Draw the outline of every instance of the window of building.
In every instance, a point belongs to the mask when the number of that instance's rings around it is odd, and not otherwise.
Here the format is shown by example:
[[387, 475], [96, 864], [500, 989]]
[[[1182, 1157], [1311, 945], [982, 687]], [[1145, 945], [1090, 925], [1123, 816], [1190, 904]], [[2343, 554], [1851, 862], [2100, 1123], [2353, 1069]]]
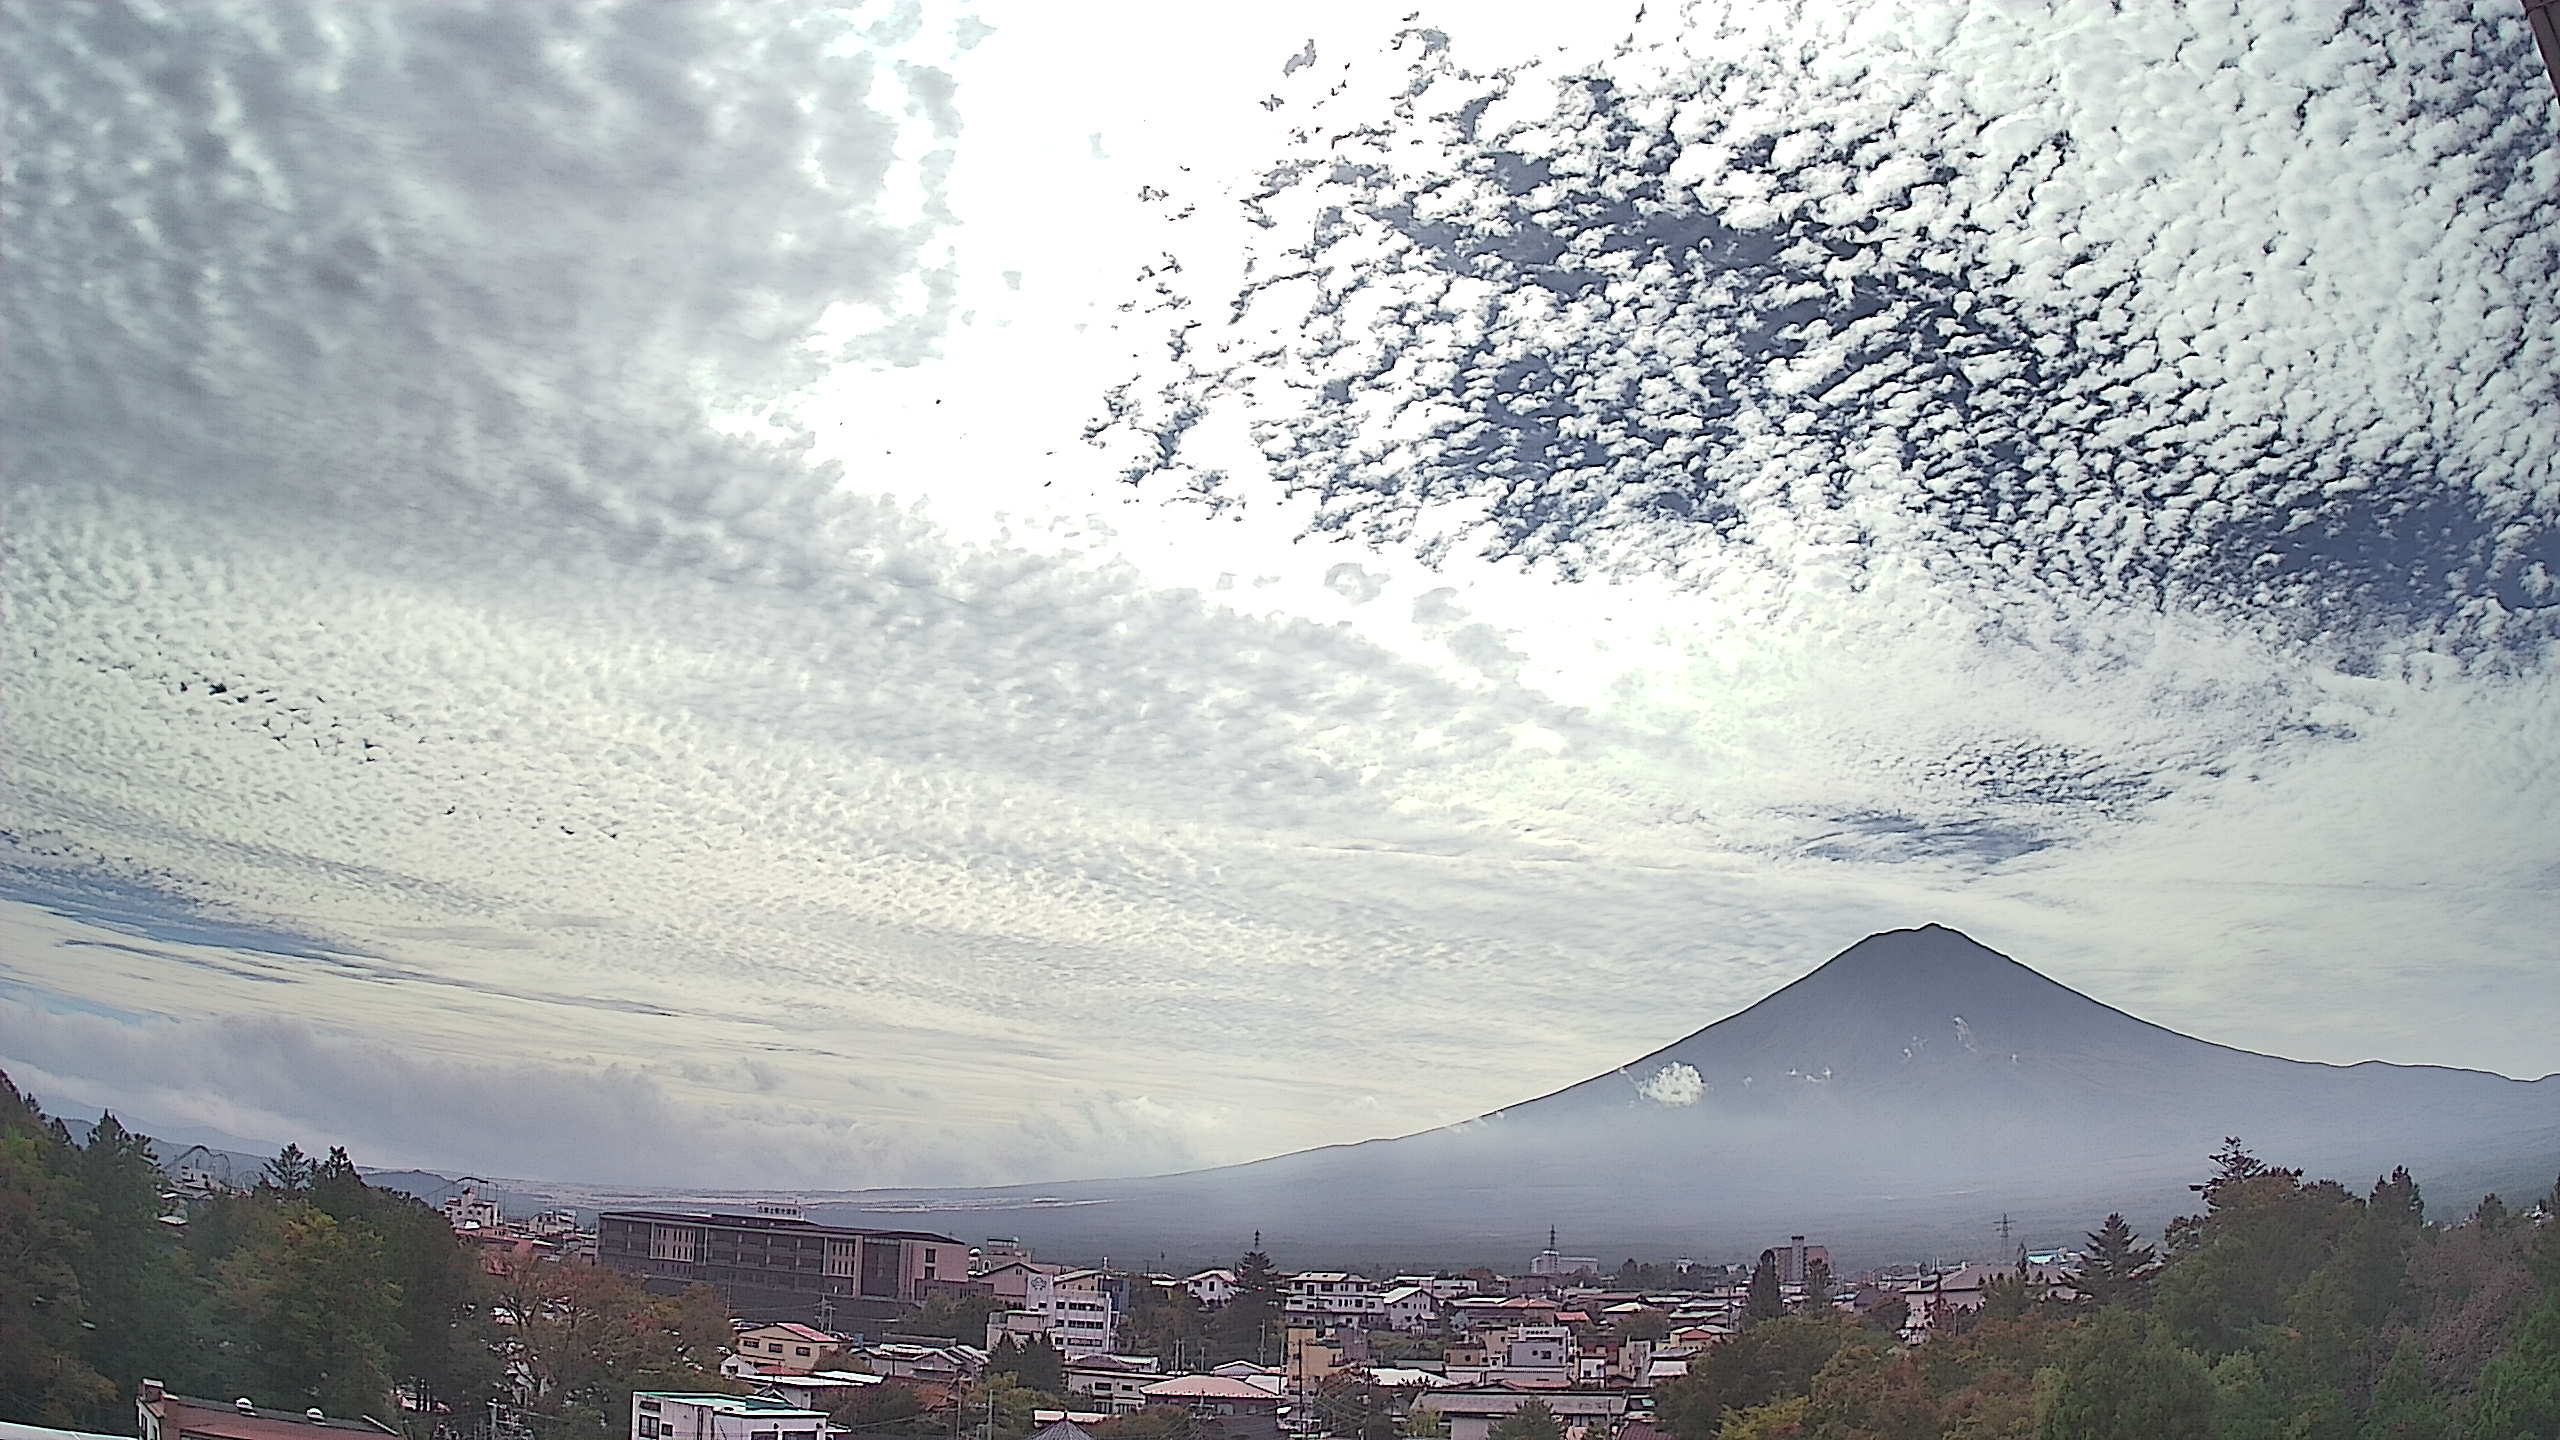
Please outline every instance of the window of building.
[[850, 1239], [829, 1238], [825, 1243], [822, 1271], [823, 1276], [835, 1278], [853, 1278], [856, 1273], [857, 1241]]
[[651, 1228], [651, 1258], [655, 1260], [691, 1263], [696, 1257], [696, 1231], [689, 1227], [658, 1225]]
[[661, 1433], [661, 1421], [659, 1416], [644, 1414], [638, 1418], [637, 1431], [642, 1440], [655, 1440]]

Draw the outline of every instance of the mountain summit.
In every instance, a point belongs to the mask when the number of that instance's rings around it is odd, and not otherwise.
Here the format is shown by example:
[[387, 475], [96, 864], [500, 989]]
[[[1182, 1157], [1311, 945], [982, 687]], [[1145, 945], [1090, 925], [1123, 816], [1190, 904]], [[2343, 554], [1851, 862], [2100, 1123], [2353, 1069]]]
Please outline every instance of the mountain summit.
[[1821, 1235], [1850, 1262], [1933, 1253], [1989, 1254], [1992, 1223], [2008, 1214], [2038, 1240], [2068, 1240], [2119, 1208], [2153, 1231], [2191, 1198], [2185, 1190], [2225, 1135], [2240, 1135], [2267, 1158], [2359, 1184], [2404, 1162], [2434, 1188], [2468, 1199], [2495, 1185], [2540, 1187], [2560, 1165], [2560, 1078], [2532, 1082], [2439, 1067], [2317, 1065], [2228, 1048], [2141, 1021], [2064, 986], [1954, 930], [1933, 926], [1871, 935], [1757, 1004], [1612, 1071], [1542, 1097], [1433, 1131], [1170, 1177], [964, 1192], [870, 1192], [836, 1214], [884, 1216], [956, 1208], [1040, 1242], [1098, 1250], [1134, 1244], [1217, 1255], [1256, 1229], [1310, 1253], [1470, 1262], [1531, 1244], [1552, 1223], [1611, 1253], [1746, 1254], [1795, 1233]]

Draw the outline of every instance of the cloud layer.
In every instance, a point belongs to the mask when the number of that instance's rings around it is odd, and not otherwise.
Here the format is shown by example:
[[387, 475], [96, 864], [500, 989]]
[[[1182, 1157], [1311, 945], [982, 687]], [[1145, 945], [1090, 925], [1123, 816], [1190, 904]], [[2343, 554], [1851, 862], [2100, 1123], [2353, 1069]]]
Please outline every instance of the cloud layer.
[[[633, 1184], [960, 1183], [1172, 1168], [1449, 1121], [1607, 1069], [1749, 1001], [1871, 929], [1941, 920], [2166, 1024], [2308, 1056], [2557, 1069], [2547, 557], [2554, 498], [2550, 109], [2531, 108], [2503, 9], [2353, 20], [2145, 12], [2075, 29], [2033, 12], [1857, 7], [1780, 36], [1716, 9], [1561, 37], [1522, 17], [1387, 33], [1356, 15], [1194, 85], [1201, 140], [1150, 138], [1010, 97], [1055, 57], [1030, 15], [383, 4], [61, 10], [13, 32], [1, 418], [10, 434], [0, 1058], [47, 1096], [232, 1132], [352, 1142], [362, 1158]], [[1092, 153], [1048, 190], [986, 183], [1063, 134]], [[1097, 97], [1141, 95], [1142, 59], [1065, 55]], [[1640, 1082], [1667, 1106], [1702, 1098], [1669, 1073]]]

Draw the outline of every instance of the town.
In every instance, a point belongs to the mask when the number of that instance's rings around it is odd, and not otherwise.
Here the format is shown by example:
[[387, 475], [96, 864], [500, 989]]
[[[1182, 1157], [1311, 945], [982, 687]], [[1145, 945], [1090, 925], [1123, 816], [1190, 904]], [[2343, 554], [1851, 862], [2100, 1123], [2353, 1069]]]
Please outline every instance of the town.
[[[2435, 1222], [2405, 1168], [2360, 1191], [2267, 1162], [2233, 1139], [2194, 1186], [2201, 1207], [2148, 1242], [2112, 1213], [2073, 1246], [2042, 1246], [1998, 1223], [1993, 1254], [1847, 1270], [1816, 1236], [1793, 1234], [1733, 1258], [1618, 1259], [1568, 1251], [1562, 1224], [1514, 1266], [1283, 1270], [1250, 1234], [1230, 1264], [1074, 1264], [1013, 1239], [823, 1223], [792, 1202], [658, 1209], [507, 1208], [467, 1181], [436, 1200], [371, 1183], [341, 1148], [315, 1159], [290, 1146], [246, 1176], [186, 1151], [164, 1166], [149, 1140], [102, 1116], [82, 1140], [0, 1083], [0, 1234], [16, 1257], [0, 1295], [0, 1440], [350, 1440], [344, 1432], [422, 1440], [1911, 1440], [1934, 1435], [2049, 1440], [2549, 1436], [2560, 1389], [2560, 1188], [2512, 1208], [2494, 1194]], [[2358, 1415], [2417, 1418], [2384, 1430], [2346, 1423]], [[2104, 1418], [2161, 1414], [2177, 1422], [2143, 1429]]]
[[[2020, 1247], [2008, 1262], [1919, 1263], [1839, 1277], [1824, 1246], [1792, 1235], [1745, 1263], [1617, 1263], [1562, 1252], [1556, 1235], [1519, 1270], [1380, 1275], [1276, 1269], [1253, 1237], [1236, 1263], [1179, 1274], [1043, 1261], [1019, 1240], [817, 1224], [790, 1203], [761, 1203], [748, 1212], [608, 1210], [582, 1229], [574, 1212], [550, 1210], [516, 1223], [468, 1186], [442, 1206], [458, 1234], [498, 1255], [601, 1265], [664, 1291], [704, 1285], [721, 1298], [735, 1336], [719, 1369], [737, 1392], [634, 1392], [629, 1440], [824, 1440], [895, 1417], [996, 1431], [989, 1376], [1009, 1376], [1046, 1401], [1028, 1413], [1044, 1440], [1180, 1431], [1228, 1440], [1355, 1433], [1362, 1418], [1393, 1423], [1396, 1433], [1484, 1440], [1524, 1408], [1568, 1439], [1652, 1440], [1656, 1388], [1758, 1319], [1821, 1311], [1854, 1318], [1896, 1344], [1915, 1345], [2008, 1292], [2069, 1302], [2085, 1253]], [[972, 1394], [989, 1415], [959, 1413]]]

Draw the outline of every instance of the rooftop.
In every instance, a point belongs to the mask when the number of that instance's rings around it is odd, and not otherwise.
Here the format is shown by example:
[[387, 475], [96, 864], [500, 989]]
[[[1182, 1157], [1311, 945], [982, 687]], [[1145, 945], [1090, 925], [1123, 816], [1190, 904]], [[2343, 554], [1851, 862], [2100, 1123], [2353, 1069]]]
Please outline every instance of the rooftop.
[[369, 1417], [325, 1417], [315, 1420], [305, 1411], [265, 1407], [240, 1408], [239, 1403], [164, 1393], [161, 1399], [163, 1421], [174, 1437], [203, 1436], [221, 1440], [305, 1440], [316, 1430], [356, 1431], [368, 1435], [398, 1434], [393, 1428]]
[[700, 1211], [619, 1210], [600, 1213], [599, 1223], [609, 1220], [713, 1226], [726, 1229], [776, 1231], [803, 1234], [924, 1241], [958, 1246], [961, 1242], [950, 1236], [933, 1232], [831, 1226], [796, 1217]]
[[[824, 1419], [823, 1412], [802, 1408], [781, 1400], [760, 1396], [699, 1392], [664, 1392], [642, 1391], [634, 1393], [634, 1401], [650, 1400], [688, 1404], [728, 1414], [750, 1414], [774, 1419], [795, 1418]], [[773, 1377], [787, 1382], [791, 1377]]]

